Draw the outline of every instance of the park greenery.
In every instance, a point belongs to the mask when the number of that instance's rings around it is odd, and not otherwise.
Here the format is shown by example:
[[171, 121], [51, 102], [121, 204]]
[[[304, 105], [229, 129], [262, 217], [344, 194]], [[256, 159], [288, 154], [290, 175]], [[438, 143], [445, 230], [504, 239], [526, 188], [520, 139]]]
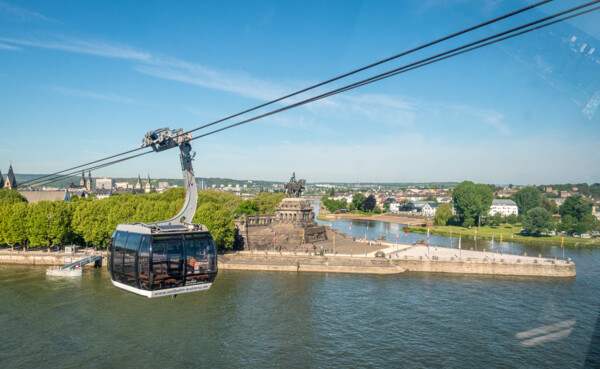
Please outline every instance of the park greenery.
[[476, 224], [481, 225], [481, 219], [488, 214], [494, 197], [492, 190], [487, 184], [476, 184], [470, 181], [465, 181], [457, 185], [452, 194], [452, 200], [459, 220], [462, 225], [466, 227], [472, 226]]
[[[493, 194], [489, 185], [478, 184], [468, 181], [460, 183], [454, 190], [452, 198], [456, 216], [449, 215], [447, 210], [441, 205], [437, 210], [434, 222], [436, 226], [462, 226], [468, 229], [476, 225], [480, 227], [484, 225], [498, 227], [504, 224], [509, 224], [512, 228], [519, 222], [527, 235], [537, 237], [557, 232], [569, 235], [574, 234], [582, 234], [600, 230], [600, 223], [592, 213], [593, 201], [583, 196], [568, 196], [560, 207], [537, 188], [533, 187], [525, 187], [516, 192], [512, 197], [519, 209], [519, 215], [504, 216], [499, 213], [489, 215]], [[596, 184], [590, 188], [595, 189]]]
[[[360, 193], [358, 193], [353, 195], [352, 203], [348, 204], [345, 200], [337, 200], [331, 199], [327, 196], [323, 196], [321, 199], [323, 206], [331, 213], [343, 210], [350, 212], [354, 212], [362, 214], [379, 214], [382, 212], [380, 208], [376, 206], [376, 198], [372, 195], [366, 196]], [[388, 210], [389, 208], [389, 202], [388, 204]]]
[[[6, 244], [13, 248], [19, 246], [26, 250], [29, 247], [49, 249], [54, 246], [67, 244], [92, 245], [102, 248], [106, 247], [116, 226], [121, 223], [149, 223], [168, 219], [174, 216], [183, 205], [185, 191], [181, 188], [174, 188], [162, 193], [114, 195], [100, 200], [74, 197], [72, 202], [54, 201], [41, 201], [31, 205], [16, 191], [4, 189], [0, 190], [0, 244]], [[233, 194], [211, 190], [199, 191], [197, 209], [192, 222], [205, 224], [213, 236], [219, 250], [229, 249], [233, 247], [235, 234], [235, 215], [258, 213], [273, 213], [275, 206], [287, 195], [283, 194], [262, 193], [247, 201]]]

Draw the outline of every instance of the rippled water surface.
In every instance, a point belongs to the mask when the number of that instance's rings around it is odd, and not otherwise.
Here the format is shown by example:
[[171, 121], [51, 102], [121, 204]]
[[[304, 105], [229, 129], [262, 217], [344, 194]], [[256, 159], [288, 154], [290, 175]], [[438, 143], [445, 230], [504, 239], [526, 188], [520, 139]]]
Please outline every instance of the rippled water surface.
[[0, 266], [0, 322], [4, 339], [0, 348], [2, 367], [98, 367], [425, 367], [582, 367], [593, 344], [592, 337], [600, 305], [598, 286], [598, 251], [581, 252], [577, 278], [564, 279], [446, 275], [413, 273], [391, 276], [273, 272], [221, 271], [210, 291], [183, 295], [176, 298], [146, 299], [112, 288], [105, 269], [86, 269], [82, 278], [45, 277], [43, 267]]
[[[467, 367], [518, 368], [575, 368], [600, 366], [596, 361], [600, 350], [598, 319], [600, 308], [600, 250], [567, 249], [565, 257], [571, 257], [577, 265], [577, 277], [564, 279], [411, 273], [389, 276], [314, 273], [221, 271], [210, 291], [182, 295], [177, 298], [146, 299], [112, 287], [106, 269], [86, 269], [80, 278], [45, 277], [45, 267], [0, 265], [0, 325], [3, 339], [0, 345], [0, 365], [4, 368], [56, 367], [64, 368], [87, 367], [97, 368], [124, 367], [143, 368], [334, 367], [345, 368], [368, 367], [463, 368]], [[350, 230], [350, 222], [343, 220], [331, 225], [356, 237], [367, 233], [370, 239], [385, 234], [389, 240], [395, 240], [399, 225], [354, 221]], [[495, 248], [503, 252], [524, 252], [562, 257], [560, 247], [543, 245], [530, 246], [496, 241]], [[432, 235], [431, 244], [456, 247], [456, 240]], [[463, 247], [490, 247], [489, 241], [464, 240]], [[400, 242], [410, 242], [424, 235], [410, 234], [400, 236]]]

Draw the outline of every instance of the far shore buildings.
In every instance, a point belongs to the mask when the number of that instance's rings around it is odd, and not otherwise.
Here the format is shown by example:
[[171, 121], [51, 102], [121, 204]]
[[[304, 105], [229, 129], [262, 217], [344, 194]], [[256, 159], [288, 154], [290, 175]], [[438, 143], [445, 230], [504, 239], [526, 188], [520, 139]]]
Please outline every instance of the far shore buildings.
[[98, 199], [106, 198], [114, 194], [137, 193], [163, 192], [170, 187], [168, 182], [161, 182], [158, 188], [153, 186], [149, 174], [146, 183], [142, 183], [141, 176], [138, 175], [138, 181], [134, 186], [130, 185], [126, 182], [115, 183], [115, 180], [110, 178], [99, 178], [95, 179], [96, 185], [94, 188], [91, 173], [88, 171], [87, 179], [84, 171], [82, 171], [80, 180], [78, 185], [72, 182], [65, 189], [51, 188], [47, 187], [39, 188], [17, 188], [17, 183], [12, 165], [10, 165], [6, 178], [5, 178], [0, 170], [0, 189], [4, 188], [9, 189], [16, 190], [27, 199], [29, 203], [36, 203], [40, 201], [71, 201], [72, 197], [76, 196], [80, 198], [88, 197], [90, 194], [94, 193]]

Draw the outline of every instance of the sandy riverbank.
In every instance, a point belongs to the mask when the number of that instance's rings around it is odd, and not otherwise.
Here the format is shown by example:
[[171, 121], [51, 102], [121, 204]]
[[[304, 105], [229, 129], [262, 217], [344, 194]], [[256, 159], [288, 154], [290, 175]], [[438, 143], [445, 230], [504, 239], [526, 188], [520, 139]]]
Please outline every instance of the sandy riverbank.
[[400, 224], [416, 225], [420, 225], [427, 222], [432, 220], [431, 218], [423, 217], [415, 217], [399, 215], [392, 214], [388, 213], [389, 214], [382, 214], [369, 216], [365, 216], [353, 214], [324, 214], [324, 217], [330, 219], [345, 219], [368, 220], [379, 221]]

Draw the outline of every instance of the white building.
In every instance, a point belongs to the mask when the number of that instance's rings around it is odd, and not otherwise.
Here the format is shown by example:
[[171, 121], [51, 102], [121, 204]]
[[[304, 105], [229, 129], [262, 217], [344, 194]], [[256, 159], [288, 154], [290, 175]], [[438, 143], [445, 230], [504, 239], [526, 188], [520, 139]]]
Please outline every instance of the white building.
[[398, 213], [399, 211], [399, 209], [403, 204], [397, 202], [395, 203], [390, 203], [390, 205], [389, 210], [394, 213]]
[[109, 190], [115, 187], [115, 182], [113, 179], [107, 178], [97, 178], [96, 181], [96, 189], [104, 189]]
[[428, 202], [428, 203], [424, 205], [421, 209], [421, 213], [425, 216], [434, 216], [436, 212], [438, 207], [439, 207], [440, 203], [432, 203]]
[[490, 217], [491, 216], [497, 213], [499, 213], [504, 216], [508, 216], [512, 214], [518, 215], [518, 207], [516, 203], [512, 200], [506, 199], [494, 199], [492, 203], [489, 213]]

